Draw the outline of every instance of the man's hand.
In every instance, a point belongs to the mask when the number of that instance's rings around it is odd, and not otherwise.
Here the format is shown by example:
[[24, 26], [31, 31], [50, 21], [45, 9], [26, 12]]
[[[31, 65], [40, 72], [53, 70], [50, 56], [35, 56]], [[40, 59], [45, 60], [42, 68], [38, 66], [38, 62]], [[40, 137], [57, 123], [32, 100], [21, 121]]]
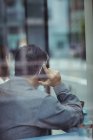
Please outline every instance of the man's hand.
[[40, 84], [44, 86], [52, 86], [53, 87], [61, 83], [61, 77], [59, 72], [46, 67], [44, 64], [43, 68], [46, 74], [48, 79], [45, 81], [38, 81], [39, 83]]

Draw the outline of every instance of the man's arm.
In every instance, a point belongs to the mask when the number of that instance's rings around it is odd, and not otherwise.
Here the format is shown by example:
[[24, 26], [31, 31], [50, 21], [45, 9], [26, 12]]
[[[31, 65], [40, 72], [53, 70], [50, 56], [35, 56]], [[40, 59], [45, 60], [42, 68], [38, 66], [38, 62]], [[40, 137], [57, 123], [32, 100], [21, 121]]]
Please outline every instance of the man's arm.
[[66, 130], [68, 129], [79, 125], [83, 119], [82, 108], [79, 99], [74, 95], [70, 89], [65, 86], [65, 84], [61, 83], [61, 77], [59, 73], [59, 72], [53, 70], [47, 69], [45, 66], [45, 72], [46, 72], [49, 79], [48, 80], [43, 82], [41, 81], [39, 82], [43, 85], [48, 85], [53, 87], [58, 99], [58, 100], [52, 96], [48, 95], [43, 101], [40, 107], [38, 118], [39, 118], [39, 122], [38, 123], [39, 127], [51, 129], [61, 129]]
[[53, 87], [56, 94], [57, 98], [58, 99], [60, 103], [65, 104], [71, 105], [76, 107], [80, 107], [82, 109], [80, 101], [77, 96], [73, 94], [73, 90], [69, 87], [67, 87], [64, 83], [60, 83], [60, 84], [54, 87]]

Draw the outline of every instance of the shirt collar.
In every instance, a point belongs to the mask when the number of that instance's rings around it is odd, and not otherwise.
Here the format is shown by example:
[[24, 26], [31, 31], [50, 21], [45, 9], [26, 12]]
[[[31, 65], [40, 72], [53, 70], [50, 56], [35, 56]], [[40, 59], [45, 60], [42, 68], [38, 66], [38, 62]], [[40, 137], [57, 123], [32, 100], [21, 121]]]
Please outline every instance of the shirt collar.
[[0, 84], [2, 84], [8, 81], [9, 81], [9, 80], [8, 76], [4, 81], [0, 76]]

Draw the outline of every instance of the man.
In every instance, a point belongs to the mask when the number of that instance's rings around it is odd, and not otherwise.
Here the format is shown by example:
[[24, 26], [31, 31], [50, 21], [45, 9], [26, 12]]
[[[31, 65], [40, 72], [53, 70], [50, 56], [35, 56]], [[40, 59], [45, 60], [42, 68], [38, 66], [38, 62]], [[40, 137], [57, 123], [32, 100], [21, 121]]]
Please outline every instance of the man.
[[[83, 119], [82, 108], [79, 99], [73, 94], [71, 92], [65, 85], [61, 79], [60, 73], [59, 72], [46, 67], [46, 62], [48, 58], [47, 54], [42, 50], [34, 45], [29, 45], [21, 48], [16, 51], [15, 60], [15, 74], [16, 76], [0, 86], [0, 140], [13, 140], [25, 138], [35, 137], [39, 136], [48, 135], [49, 130], [54, 129], [61, 129], [65, 131], [68, 131], [76, 127], [81, 123]], [[37, 87], [41, 84], [45, 86], [52, 86], [54, 89], [57, 98], [54, 97], [44, 92], [39, 90]], [[42, 78], [42, 74], [43, 72], [43, 76]]]

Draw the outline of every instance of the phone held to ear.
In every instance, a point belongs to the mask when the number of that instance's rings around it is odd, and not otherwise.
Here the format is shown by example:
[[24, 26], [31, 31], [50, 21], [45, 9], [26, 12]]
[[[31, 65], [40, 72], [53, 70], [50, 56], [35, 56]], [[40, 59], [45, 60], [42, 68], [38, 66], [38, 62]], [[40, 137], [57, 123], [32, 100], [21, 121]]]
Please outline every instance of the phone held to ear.
[[40, 68], [37, 74], [35, 75], [37, 75], [39, 80], [42, 81], [44, 81], [48, 79], [48, 78], [43, 68], [43, 65], [46, 65], [47, 66], [49, 59], [49, 57], [48, 54], [46, 60], [42, 61], [41, 65], [40, 63]]
[[42, 69], [39, 75], [38, 74], [38, 79], [41, 81], [46, 81], [48, 78], [42, 66]]

